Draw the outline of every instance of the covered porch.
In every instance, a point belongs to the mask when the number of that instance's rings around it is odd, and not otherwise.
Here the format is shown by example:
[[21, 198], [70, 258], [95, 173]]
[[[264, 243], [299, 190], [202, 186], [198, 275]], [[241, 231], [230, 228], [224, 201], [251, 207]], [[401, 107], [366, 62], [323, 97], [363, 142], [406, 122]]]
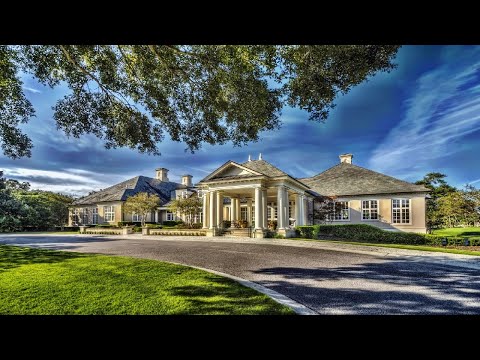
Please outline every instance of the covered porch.
[[[294, 226], [307, 225], [309, 209], [311, 205], [312, 196], [308, 194], [308, 187], [263, 160], [254, 160], [244, 164], [239, 164], [232, 162], [228, 162], [201, 181], [198, 185], [202, 189], [203, 197], [203, 226], [209, 236], [219, 236], [229, 224], [233, 228], [251, 228], [251, 237], [262, 238], [266, 236], [268, 231], [288, 237], [294, 237]], [[266, 174], [270, 167], [276, 170], [276, 176], [270, 176]]]

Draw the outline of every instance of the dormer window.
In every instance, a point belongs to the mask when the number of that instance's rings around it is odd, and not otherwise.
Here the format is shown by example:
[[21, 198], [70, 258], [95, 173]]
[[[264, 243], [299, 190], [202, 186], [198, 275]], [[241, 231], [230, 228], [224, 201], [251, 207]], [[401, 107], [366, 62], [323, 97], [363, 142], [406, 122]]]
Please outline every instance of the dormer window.
[[182, 193], [181, 198], [184, 199], [188, 198], [188, 191], [182, 191]]

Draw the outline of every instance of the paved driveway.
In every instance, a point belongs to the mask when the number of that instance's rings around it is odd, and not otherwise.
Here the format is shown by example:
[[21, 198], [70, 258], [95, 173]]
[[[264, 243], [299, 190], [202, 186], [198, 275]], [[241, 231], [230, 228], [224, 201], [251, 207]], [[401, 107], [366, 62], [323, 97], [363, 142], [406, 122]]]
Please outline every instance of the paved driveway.
[[386, 251], [375, 253], [375, 249], [355, 247], [366, 251], [357, 251], [347, 247], [318, 248], [313, 245], [287, 246], [281, 242], [274, 245], [267, 242], [228, 240], [202, 241], [198, 239], [166, 240], [148, 240], [140, 237], [118, 238], [91, 236], [0, 236], [0, 243], [33, 246], [74, 251], [113, 254], [169, 261], [212, 269], [250, 280], [275, 290], [303, 304], [321, 314], [480, 314], [480, 270], [453, 266], [448, 263], [430, 262], [428, 257], [390, 256]]

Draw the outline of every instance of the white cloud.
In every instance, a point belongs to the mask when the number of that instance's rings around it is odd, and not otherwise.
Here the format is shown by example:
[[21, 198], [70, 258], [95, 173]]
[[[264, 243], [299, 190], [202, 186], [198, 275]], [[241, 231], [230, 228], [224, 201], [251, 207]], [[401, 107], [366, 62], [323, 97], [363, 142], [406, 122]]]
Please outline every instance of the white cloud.
[[22, 86], [23, 89], [30, 92], [38, 94], [36, 93], [41, 93], [43, 92], [39, 90], [31, 87], [26, 86]]
[[[79, 195], [86, 195], [89, 191], [109, 187], [115, 183], [110, 176], [106, 176], [93, 172], [77, 169], [67, 169], [63, 171], [42, 170], [22, 168], [4, 168], [4, 177], [16, 179], [23, 181], [28, 181], [33, 189], [45, 190], [70, 194]], [[107, 181], [103, 181], [104, 177]], [[97, 179], [100, 177], [102, 180]]]
[[395, 174], [415, 169], [428, 168], [428, 163], [460, 151], [459, 141], [467, 135], [480, 130], [480, 100], [478, 96], [480, 65], [480, 47], [475, 47], [466, 52], [464, 48], [453, 61], [451, 57], [451, 48], [441, 65], [427, 72], [418, 79], [416, 87], [404, 104], [406, 109], [403, 119], [384, 139], [376, 148], [370, 160], [369, 166], [373, 169], [391, 174]]

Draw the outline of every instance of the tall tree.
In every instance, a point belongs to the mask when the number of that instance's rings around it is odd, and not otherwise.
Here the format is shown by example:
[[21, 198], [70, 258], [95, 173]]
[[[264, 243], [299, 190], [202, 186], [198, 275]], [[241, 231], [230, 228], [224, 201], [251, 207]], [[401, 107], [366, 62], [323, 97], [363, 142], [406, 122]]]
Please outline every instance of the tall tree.
[[124, 205], [124, 211], [129, 212], [136, 213], [142, 216], [141, 224], [143, 228], [145, 225], [147, 215], [158, 207], [160, 203], [160, 200], [158, 196], [154, 194], [150, 194], [145, 192], [141, 192], [133, 196], [128, 197]]
[[[422, 180], [415, 182], [418, 185], [422, 185], [431, 190], [426, 202], [427, 211], [427, 227], [429, 230], [441, 226], [444, 222], [444, 217], [445, 213], [439, 211], [439, 207], [438, 200], [443, 197], [449, 194], [455, 193], [457, 189], [449, 185], [445, 179], [447, 175], [437, 172], [432, 172], [426, 174]], [[445, 205], [442, 209], [445, 210]]]
[[13, 196], [11, 189], [7, 188], [6, 184], [7, 180], [3, 176], [3, 171], [0, 171], [0, 232], [6, 232], [13, 231], [21, 229], [21, 219], [25, 214], [25, 210], [24, 205]]
[[440, 173], [436, 172], [432, 172], [426, 174], [423, 179], [414, 183], [418, 185], [423, 185], [431, 190], [430, 195], [432, 199], [436, 199], [443, 196], [456, 191], [457, 189], [448, 184], [445, 179], [447, 175]]
[[[202, 211], [202, 202], [200, 198], [195, 194], [191, 196], [186, 198], [180, 198], [172, 201], [169, 207], [169, 211], [175, 214], [179, 214], [185, 219], [185, 223], [190, 227], [192, 227], [195, 217], [199, 215]], [[203, 214], [203, 216], [207, 216], [207, 214]]]
[[54, 192], [38, 190], [29, 191], [20, 189], [20, 190], [13, 191], [14, 197], [24, 205], [25, 213], [21, 219], [21, 226], [25, 229], [31, 228], [48, 230], [57, 226], [64, 227], [68, 222], [68, 208], [74, 200], [71, 196], [54, 193]]
[[58, 128], [75, 137], [90, 133], [104, 140], [107, 148], [128, 147], [147, 153], [158, 153], [157, 143], [167, 134], [175, 141], [183, 141], [191, 152], [199, 149], [203, 143], [220, 144], [231, 141], [235, 146], [258, 140], [260, 131], [277, 129], [281, 124], [279, 117], [283, 104], [308, 110], [311, 120], [325, 121], [338, 93], [344, 94], [378, 71], [389, 71], [395, 67], [392, 61], [400, 46], [393, 45], [296, 45], [282, 46], [260, 45], [116, 45], [36, 45], [32, 46], [0, 46], [0, 139], [5, 155], [12, 157], [30, 156], [31, 140], [18, 129], [19, 123], [28, 121], [34, 112], [31, 104], [24, 96], [18, 75], [19, 71], [33, 75], [40, 83], [53, 87], [63, 82], [72, 90], [54, 105], [54, 115]]

